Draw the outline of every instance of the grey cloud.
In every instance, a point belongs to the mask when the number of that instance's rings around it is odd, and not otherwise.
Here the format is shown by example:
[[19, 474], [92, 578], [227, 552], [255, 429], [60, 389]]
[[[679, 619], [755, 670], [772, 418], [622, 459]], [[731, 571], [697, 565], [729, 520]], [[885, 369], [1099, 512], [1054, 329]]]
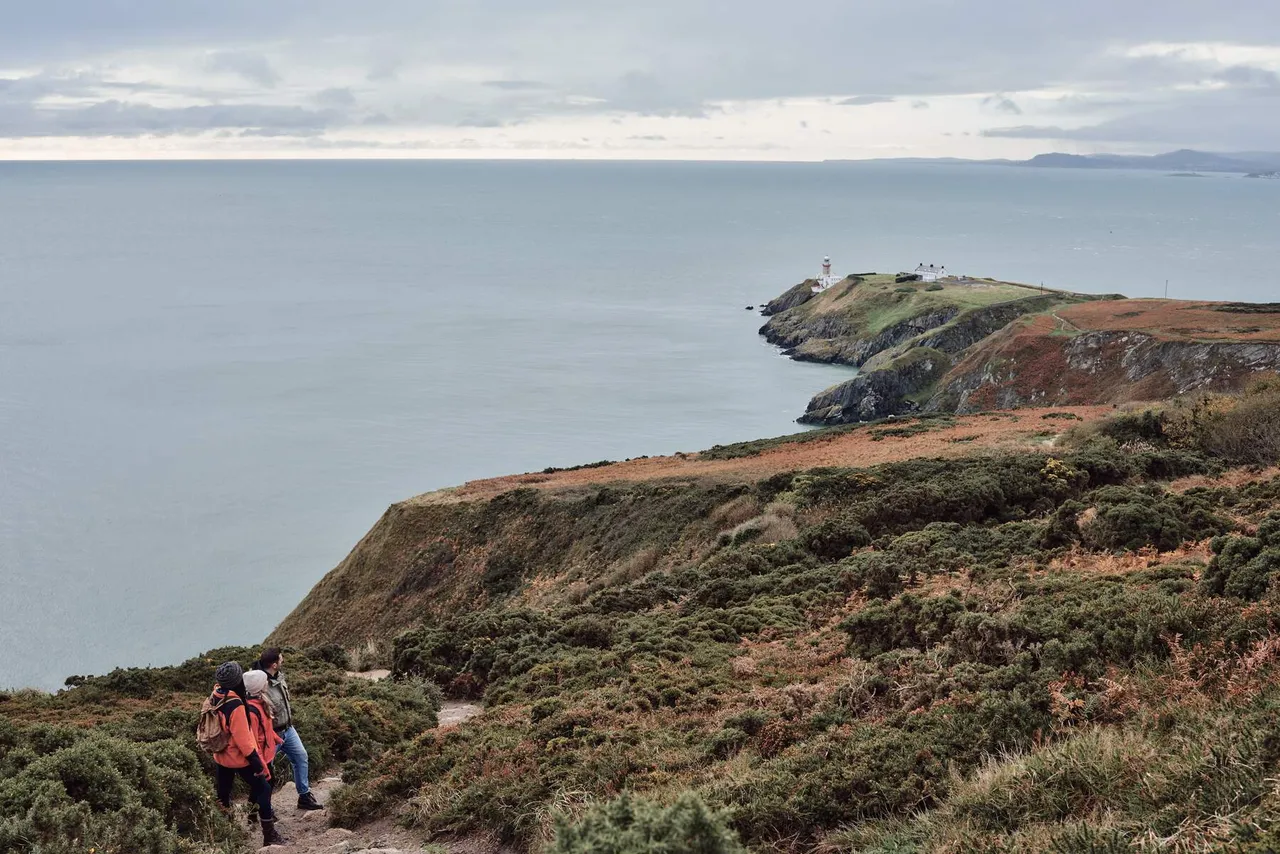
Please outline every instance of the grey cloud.
[[507, 123], [493, 116], [469, 116], [458, 120], [455, 124], [459, 127], [494, 128], [505, 127]]
[[1099, 97], [1073, 94], [1061, 96], [1053, 103], [1052, 108], [1055, 112], [1066, 114], [1095, 114], [1101, 110], [1111, 110], [1121, 108], [1129, 108], [1135, 106], [1138, 102], [1131, 98]]
[[1260, 150], [1274, 150], [1280, 134], [1280, 110], [1266, 108], [1274, 103], [1274, 98], [1257, 96], [1245, 91], [1233, 92], [1188, 94], [1171, 104], [1142, 110], [1084, 127], [1066, 128], [1055, 126], [1019, 126], [987, 130], [982, 133], [985, 137], [1085, 142], [1103, 144], [1125, 143], [1174, 148], [1185, 147], [1222, 150], [1253, 148]]
[[1230, 67], [1215, 74], [1214, 79], [1234, 87], [1253, 89], [1274, 90], [1280, 90], [1280, 74], [1269, 70], [1246, 65], [1239, 65]]
[[911, 105], [912, 109], [921, 110], [930, 109], [930, 105], [929, 102], [922, 100], [913, 101]]
[[282, 80], [264, 54], [248, 50], [216, 51], [207, 57], [205, 65], [206, 69], [213, 72], [223, 72], [236, 74], [251, 82], [267, 88], [273, 88]]
[[357, 102], [355, 95], [348, 87], [335, 87], [322, 90], [316, 93], [313, 98], [316, 103], [323, 107], [342, 109], [354, 107]]
[[78, 98], [107, 97], [111, 94], [126, 93], [136, 95], [163, 94], [212, 99], [219, 95], [212, 90], [200, 87], [167, 85], [148, 81], [123, 81], [109, 80], [98, 70], [81, 70], [72, 72], [48, 71], [12, 78], [0, 77], [0, 103], [32, 104], [48, 97]]
[[1017, 126], [990, 129], [982, 131], [982, 136], [992, 138], [1027, 139], [1062, 140], [1076, 138], [1072, 135], [1079, 133], [1079, 130], [1068, 130], [1058, 126], [1042, 126], [1023, 125]]
[[545, 90], [552, 88], [546, 84], [537, 81], [519, 80], [489, 80], [482, 83], [483, 86], [498, 89], [512, 91]]
[[[794, 0], [782, 16], [766, 0], [741, 0], [727, 16], [721, 0], [656, 0], [601, 11], [598, 0], [548, 0], [535, 4], [513, 0], [370, 0], [356, 5], [346, 0], [225, 0], [213, 5], [184, 0], [58, 0], [7, 0], [0, 52], [9, 67], [54, 69], [71, 62], [147, 59], [150, 51], [188, 50], [263, 90], [251, 101], [288, 101], [279, 79], [296, 80], [316, 66], [357, 69], [361, 105], [392, 123], [423, 121], [452, 125], [474, 116], [509, 123], [545, 116], [616, 112], [656, 116], [707, 116], [717, 101], [798, 97], [840, 98], [847, 92], [878, 93], [846, 99], [891, 98], [915, 103], [952, 94], [1013, 93], [1051, 86], [1098, 93], [1101, 116], [1078, 104], [1080, 116], [1094, 119], [1125, 111], [1134, 117], [1165, 106], [1182, 110], [1186, 101], [1173, 95], [1154, 105], [1146, 92], [1171, 92], [1176, 84], [1216, 79], [1230, 90], [1264, 95], [1274, 87], [1267, 69], [1225, 69], [1179, 56], [1132, 58], [1113, 49], [1144, 42], [1218, 41], [1280, 45], [1280, 19], [1269, 0], [1224, 4], [1210, 0], [1168, 0], [1155, 15], [1148, 4], [1085, 0], [1046, 8], [1018, 0], [982, 0], [945, 4], [930, 0], [868, 0]], [[482, 69], [489, 85], [448, 77], [452, 68]], [[405, 102], [424, 95], [456, 102], [430, 111]], [[987, 109], [1017, 116], [1018, 102], [1004, 95]], [[1251, 109], [1228, 95], [1216, 100], [1224, 112]], [[354, 122], [366, 121], [349, 105], [334, 105]], [[21, 105], [33, 96], [0, 93], [0, 98]], [[1190, 129], [1195, 123], [1166, 121], [1158, 127]], [[270, 43], [270, 59], [257, 51]]]
[[366, 75], [366, 80], [370, 82], [384, 82], [396, 80], [404, 64], [403, 60], [396, 56], [378, 56], [373, 62]]
[[989, 96], [983, 99], [982, 104], [991, 108], [999, 112], [1015, 115], [1021, 115], [1023, 111], [1013, 100], [1001, 93], [997, 93]]
[[883, 103], [893, 103], [896, 99], [891, 97], [875, 95], [860, 95], [846, 98], [835, 103], [840, 106], [865, 106]]
[[301, 135], [320, 132], [333, 124], [338, 117], [330, 111], [313, 111], [298, 107], [282, 107], [242, 104], [215, 105], [168, 108], [110, 100], [83, 107], [41, 109], [28, 105], [0, 105], [0, 138], [76, 136], [105, 137], [163, 136], [198, 133], [230, 128], [252, 131], [260, 135], [280, 131]]
[[[669, 117], [674, 116], [703, 117], [707, 115], [709, 107], [702, 99], [691, 97], [672, 86], [667, 85], [652, 75], [637, 71], [629, 71], [621, 76], [610, 86], [603, 91], [605, 103], [602, 108], [651, 116]], [[592, 109], [584, 105], [583, 110]]]

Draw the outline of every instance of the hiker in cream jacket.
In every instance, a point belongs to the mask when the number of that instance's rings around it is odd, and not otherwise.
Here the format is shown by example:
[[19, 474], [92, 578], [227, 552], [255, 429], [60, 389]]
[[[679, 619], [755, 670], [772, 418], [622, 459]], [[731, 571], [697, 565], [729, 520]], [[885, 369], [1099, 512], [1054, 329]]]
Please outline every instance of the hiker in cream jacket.
[[263, 650], [254, 668], [265, 672], [269, 678], [265, 694], [274, 708], [274, 729], [283, 740], [281, 747], [290, 762], [298, 795], [298, 810], [318, 810], [323, 809], [310, 791], [308, 755], [305, 746], [293, 725], [292, 711], [288, 686], [281, 668], [285, 659], [281, 650], [272, 646]]

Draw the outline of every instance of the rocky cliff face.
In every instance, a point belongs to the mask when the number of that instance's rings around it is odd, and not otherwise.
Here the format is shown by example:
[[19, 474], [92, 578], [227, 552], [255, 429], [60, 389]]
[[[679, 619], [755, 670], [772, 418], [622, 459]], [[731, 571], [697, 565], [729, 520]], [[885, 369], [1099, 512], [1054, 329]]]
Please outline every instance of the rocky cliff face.
[[801, 423], [825, 426], [873, 420], [913, 411], [919, 407], [911, 397], [937, 382], [951, 366], [951, 359], [943, 352], [932, 349], [917, 348], [887, 368], [869, 371], [816, 395], [810, 402], [805, 413], [797, 420]]
[[769, 342], [785, 348], [784, 353], [798, 360], [840, 364], [861, 367], [876, 355], [909, 341], [946, 324], [961, 312], [953, 308], [914, 316], [893, 325], [876, 334], [868, 335], [856, 324], [838, 316], [825, 315], [801, 319], [784, 314], [773, 317], [760, 331]]
[[[1269, 306], [1181, 301], [1129, 300], [1116, 296], [1099, 297], [1005, 286], [1008, 291], [982, 293], [963, 283], [950, 284], [932, 293], [893, 287], [875, 278], [851, 282], [777, 312], [760, 332], [796, 359], [848, 364], [862, 368], [863, 374], [814, 396], [800, 422], [827, 425], [864, 421], [915, 411], [964, 412], [1032, 405], [1074, 405], [1161, 399], [1199, 389], [1222, 390], [1238, 388], [1257, 371], [1280, 371], [1280, 312]], [[990, 303], [992, 297], [1021, 293], [1030, 295]], [[981, 296], [989, 303], [972, 305]]]
[[1137, 332], [1097, 331], [1071, 336], [1037, 335], [1021, 332], [972, 353], [943, 379], [936, 395], [924, 405], [925, 410], [965, 412], [1030, 405], [1059, 405], [1157, 400], [1201, 390], [1225, 391], [1237, 388], [1261, 371], [1280, 371], [1280, 343], [1175, 341]]
[[860, 335], [855, 325], [839, 317], [823, 316], [802, 319], [787, 315], [776, 317], [760, 331], [770, 342], [791, 347], [784, 352], [796, 359], [849, 364], [865, 368], [863, 374], [814, 396], [799, 423], [829, 425], [859, 422], [908, 413], [920, 407], [918, 399], [948, 373], [956, 357], [1016, 319], [1063, 303], [1062, 295], [1043, 295], [967, 310], [956, 307], [913, 316], [871, 336]]
[[954, 322], [922, 336], [915, 346], [930, 348], [954, 355], [960, 353], [1008, 325], [1019, 317], [1047, 310], [1063, 302], [1061, 295], [1045, 295], [968, 311], [956, 317]]
[[794, 286], [780, 296], [772, 300], [765, 305], [761, 313], [766, 316], [772, 316], [806, 303], [816, 295], [812, 288], [817, 282], [811, 278]]

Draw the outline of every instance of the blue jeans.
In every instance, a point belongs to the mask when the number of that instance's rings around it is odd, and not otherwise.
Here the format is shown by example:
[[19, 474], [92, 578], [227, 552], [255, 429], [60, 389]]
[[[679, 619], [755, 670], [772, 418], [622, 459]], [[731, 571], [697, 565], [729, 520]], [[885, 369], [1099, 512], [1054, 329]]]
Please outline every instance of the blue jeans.
[[306, 749], [295, 728], [291, 726], [278, 733], [284, 740], [281, 748], [286, 755], [292, 767], [294, 781], [299, 796], [304, 795], [309, 791], [308, 764], [308, 757]]

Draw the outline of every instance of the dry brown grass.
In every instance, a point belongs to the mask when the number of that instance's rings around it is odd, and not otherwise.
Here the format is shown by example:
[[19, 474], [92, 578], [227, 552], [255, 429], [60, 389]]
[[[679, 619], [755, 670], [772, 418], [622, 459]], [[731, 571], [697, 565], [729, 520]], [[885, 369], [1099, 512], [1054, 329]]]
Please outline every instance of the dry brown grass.
[[1259, 470], [1252, 470], [1244, 468], [1231, 469], [1219, 476], [1197, 475], [1185, 477], [1171, 482], [1168, 487], [1170, 491], [1181, 493], [1197, 487], [1208, 488], [1224, 487], [1237, 488], [1248, 484], [1261, 482], [1280, 477], [1280, 467], [1273, 466]]
[[[728, 481], [755, 481], [781, 472], [820, 467], [865, 467], [920, 457], [952, 458], [999, 450], [1047, 450], [1041, 433], [1056, 424], [1039, 417], [1047, 412], [1071, 412], [1088, 423], [1114, 413], [1111, 406], [1058, 406], [956, 417], [954, 426], [937, 428], [915, 436], [873, 438], [869, 431], [859, 430], [810, 441], [782, 444], [753, 456], [727, 460], [708, 460], [688, 454], [634, 460], [603, 467], [561, 472], [520, 474], [468, 482], [462, 486], [418, 496], [412, 502], [447, 503], [487, 499], [520, 487], [557, 491], [619, 481], [633, 482], [680, 478], [711, 478]], [[722, 507], [729, 514], [744, 512], [744, 507]]]
[[1162, 338], [1187, 340], [1280, 341], [1280, 313], [1246, 313], [1216, 310], [1224, 303], [1151, 299], [1086, 302], [1058, 310], [1058, 314], [1066, 321], [1082, 330], [1113, 331], [1136, 331]]

